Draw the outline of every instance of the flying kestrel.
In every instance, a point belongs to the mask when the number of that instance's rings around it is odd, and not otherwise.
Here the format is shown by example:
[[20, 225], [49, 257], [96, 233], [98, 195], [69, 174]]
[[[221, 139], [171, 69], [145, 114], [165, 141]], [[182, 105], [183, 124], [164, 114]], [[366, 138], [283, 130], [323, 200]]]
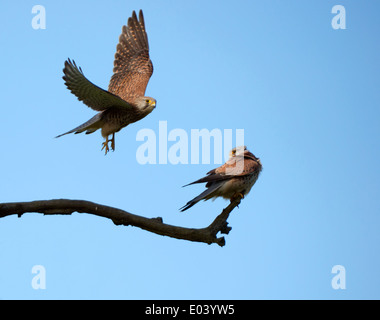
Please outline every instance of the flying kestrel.
[[[101, 129], [102, 136], [106, 139], [102, 146], [102, 150], [105, 149], [105, 155], [109, 150], [108, 142], [111, 142], [111, 149], [115, 150], [115, 133], [119, 131], [129, 124], [140, 120], [152, 112], [156, 105], [156, 99], [145, 96], [145, 91], [149, 80], [153, 72], [153, 66], [149, 56], [149, 47], [142, 10], [140, 10], [138, 19], [134, 10], [128, 21], [127, 26], [123, 26], [122, 30], [116, 50], [113, 72], [109, 85], [108, 91], [104, 90], [90, 82], [84, 75], [81, 68], [78, 68], [75, 62], [68, 59], [63, 70], [64, 74], [63, 78], [68, 89], [81, 101], [94, 110], [99, 112], [89, 120], [76, 128], [56, 137], [71, 133], [80, 133], [85, 131], [89, 134]], [[113, 139], [108, 139], [111, 134]]]
[[183, 206], [180, 210], [183, 212], [191, 207], [201, 200], [208, 200], [214, 198], [221, 197], [231, 200], [238, 196], [245, 197], [249, 192], [257, 180], [262, 168], [262, 166], [259, 158], [256, 158], [245, 146], [235, 148], [230, 151], [229, 160], [221, 166], [208, 172], [206, 176], [198, 180], [186, 185], [186, 186], [198, 183], [202, 183], [206, 182], [206, 190]]

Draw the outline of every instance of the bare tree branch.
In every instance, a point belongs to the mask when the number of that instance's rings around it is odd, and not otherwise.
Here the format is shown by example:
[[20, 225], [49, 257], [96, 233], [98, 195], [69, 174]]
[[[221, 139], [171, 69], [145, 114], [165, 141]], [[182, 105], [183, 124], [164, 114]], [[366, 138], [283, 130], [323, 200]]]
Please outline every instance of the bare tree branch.
[[237, 197], [236, 199], [231, 200], [230, 204], [222, 211], [208, 227], [198, 229], [175, 226], [163, 223], [162, 217], [152, 218], [148, 218], [133, 214], [117, 208], [101, 205], [88, 201], [80, 200], [58, 199], [26, 202], [0, 203], [0, 218], [16, 214], [20, 217], [25, 213], [32, 212], [41, 213], [45, 215], [53, 215], [57, 214], [64, 215], [71, 215], [73, 212], [86, 213], [95, 215], [110, 219], [117, 225], [134, 226], [161, 235], [190, 241], [203, 242], [209, 244], [216, 243], [220, 246], [225, 246], [225, 241], [224, 237], [217, 237], [218, 233], [228, 234], [231, 229], [228, 225], [227, 220], [232, 210], [240, 204], [241, 198]]

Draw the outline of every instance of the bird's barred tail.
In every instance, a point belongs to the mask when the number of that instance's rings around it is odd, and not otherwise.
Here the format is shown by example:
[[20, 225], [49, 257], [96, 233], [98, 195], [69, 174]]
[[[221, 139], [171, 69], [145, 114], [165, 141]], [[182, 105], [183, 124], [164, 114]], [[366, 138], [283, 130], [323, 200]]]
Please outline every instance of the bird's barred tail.
[[222, 184], [220, 183], [218, 183], [211, 186], [199, 195], [193, 199], [188, 202], [187, 203], [186, 205], [180, 208], [180, 211], [183, 212], [187, 210], [193, 206], [201, 200], [209, 199], [209, 195], [211, 199], [212, 196], [210, 195], [215, 191], [220, 188]]
[[97, 114], [89, 120], [81, 125], [67, 132], [57, 136], [54, 138], [58, 138], [64, 135], [72, 133], [78, 134], [79, 133], [86, 131], [86, 134], [89, 134], [95, 132], [98, 128], [99, 130], [100, 126], [96, 124], [101, 120], [101, 113], [99, 113]]

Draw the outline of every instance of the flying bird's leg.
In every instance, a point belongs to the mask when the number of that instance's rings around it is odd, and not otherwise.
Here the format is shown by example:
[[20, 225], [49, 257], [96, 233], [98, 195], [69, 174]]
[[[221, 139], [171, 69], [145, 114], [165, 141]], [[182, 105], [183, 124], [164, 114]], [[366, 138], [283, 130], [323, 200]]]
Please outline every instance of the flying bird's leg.
[[106, 141], [102, 143], [102, 147], [103, 146], [101, 150], [105, 149], [105, 156], [108, 152], [109, 150], [108, 141], [109, 143], [108, 137], [107, 135], [106, 140]]
[[112, 134], [111, 144], [111, 148], [114, 152], [115, 148], [115, 133]]

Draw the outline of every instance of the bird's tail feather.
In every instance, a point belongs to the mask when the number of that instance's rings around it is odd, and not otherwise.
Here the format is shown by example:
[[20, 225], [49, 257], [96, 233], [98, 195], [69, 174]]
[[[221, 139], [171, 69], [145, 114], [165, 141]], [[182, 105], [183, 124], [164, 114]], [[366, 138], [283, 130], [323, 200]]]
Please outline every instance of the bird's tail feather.
[[190, 208], [200, 201], [201, 200], [207, 200], [211, 198], [212, 198], [212, 193], [217, 190], [222, 186], [222, 183], [215, 183], [199, 195], [193, 199], [188, 202], [187, 203], [187, 204], [180, 208], [181, 213], [182, 212]]
[[75, 128], [67, 132], [57, 136], [54, 138], [58, 138], [64, 135], [72, 133], [78, 134], [79, 133], [86, 131], [86, 134], [89, 134], [94, 132], [100, 128], [99, 121], [100, 123], [101, 117], [101, 113], [96, 114], [96, 115], [86, 122]]

